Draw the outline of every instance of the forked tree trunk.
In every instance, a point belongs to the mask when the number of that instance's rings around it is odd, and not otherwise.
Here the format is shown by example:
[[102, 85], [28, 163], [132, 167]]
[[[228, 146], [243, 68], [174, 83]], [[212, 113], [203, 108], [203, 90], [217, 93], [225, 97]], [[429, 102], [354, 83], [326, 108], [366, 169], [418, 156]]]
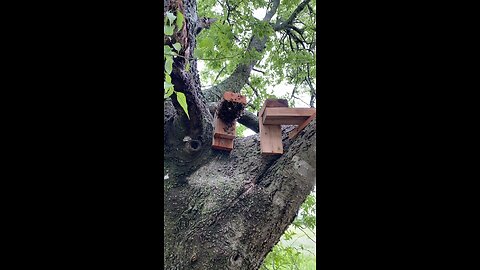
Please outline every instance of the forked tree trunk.
[[[299, 208], [315, 184], [316, 164], [316, 120], [312, 121], [296, 139], [289, 140], [285, 131], [291, 127], [284, 127], [283, 134], [284, 154], [279, 156], [261, 156], [258, 135], [235, 139], [234, 148], [231, 152], [212, 150], [213, 118], [208, 108], [206, 95], [201, 93], [195, 59], [190, 61], [191, 68], [186, 72], [184, 58], [176, 57], [171, 79], [177, 90], [184, 92], [187, 97], [190, 118], [189, 120], [173, 96], [172, 101], [165, 101], [164, 134], [165, 151], [164, 208], [164, 257], [165, 269], [241, 269], [258, 269], [265, 257], [294, 219]], [[175, 36], [182, 45], [181, 54], [191, 57], [195, 43], [194, 30], [196, 26], [197, 17], [195, 1], [170, 1], [164, 0], [166, 10], [174, 11], [179, 10], [185, 15], [187, 36]], [[242, 83], [236, 88], [231, 90], [240, 91]]]

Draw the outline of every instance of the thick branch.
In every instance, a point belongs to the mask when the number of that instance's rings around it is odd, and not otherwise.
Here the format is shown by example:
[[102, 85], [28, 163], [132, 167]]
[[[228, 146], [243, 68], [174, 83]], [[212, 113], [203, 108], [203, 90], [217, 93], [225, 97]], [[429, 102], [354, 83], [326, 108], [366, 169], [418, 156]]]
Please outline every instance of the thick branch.
[[255, 132], [257, 133], [259, 132], [259, 128], [258, 117], [254, 114], [250, 112], [246, 111], [245, 111], [243, 115], [238, 119], [238, 122]]
[[[225, 91], [231, 91], [239, 93], [243, 86], [247, 83], [253, 68], [258, 61], [254, 59], [247, 63], [243, 63], [238, 65], [232, 74], [220, 83], [209, 88], [204, 91], [204, 95], [207, 101], [212, 102], [218, 101], [222, 96]], [[264, 51], [267, 40], [266, 36], [261, 37], [253, 36], [250, 41], [247, 51], [255, 50], [260, 53]], [[270, 9], [268, 10], [266, 15], [263, 19], [264, 22], [269, 22], [273, 16], [277, 11], [280, 1], [278, 0], [274, 0]]]
[[229, 91], [239, 93], [241, 89], [248, 81], [254, 63], [252, 64], [239, 64], [232, 74], [224, 80], [218, 84], [211, 87], [203, 91], [205, 98], [208, 102], [215, 102], [221, 99], [224, 92]]
[[303, 0], [305, 1], [301, 2], [286, 21], [277, 21], [277, 22], [274, 26], [274, 30], [277, 31], [283, 30], [287, 28], [288, 26], [292, 26], [292, 24], [294, 20], [303, 9], [307, 6], [310, 1], [311, 0]]
[[[210, 153], [211, 139], [213, 131], [212, 117], [201, 94], [200, 85], [200, 81], [197, 69], [197, 63], [195, 59], [189, 60], [196, 45], [195, 34], [195, 30], [198, 25], [196, 1], [174, 1], [168, 0], [163, 2], [166, 9], [172, 12], [180, 11], [185, 15], [185, 19], [182, 29], [177, 29], [172, 37], [164, 37], [164, 40], [168, 41], [167, 46], [179, 41], [182, 49], [179, 53], [180, 57], [174, 58], [173, 68], [171, 74], [171, 81], [176, 91], [185, 94], [189, 118], [183, 108], [177, 100], [177, 96], [175, 93], [171, 96], [170, 100], [165, 102], [164, 135], [165, 150], [164, 151], [165, 167], [167, 168], [169, 175], [172, 179], [179, 179], [183, 178], [208, 161]], [[191, 65], [189, 71], [185, 68], [187, 64]]]
[[276, 12], [280, 3], [280, 0], [273, 0], [271, 4], [272, 4], [271, 8], [268, 11], [266, 15], [263, 19], [263, 21], [268, 22], [269, 22]]

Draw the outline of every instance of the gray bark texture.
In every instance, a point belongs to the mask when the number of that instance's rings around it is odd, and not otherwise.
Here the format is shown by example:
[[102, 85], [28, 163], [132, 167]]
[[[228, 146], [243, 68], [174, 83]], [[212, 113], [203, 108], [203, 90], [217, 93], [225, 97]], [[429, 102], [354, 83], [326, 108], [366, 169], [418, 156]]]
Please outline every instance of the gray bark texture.
[[[210, 111], [212, 102], [219, 102], [218, 95], [229, 89], [217, 87], [208, 96], [201, 92], [196, 60], [192, 59], [188, 60], [196, 43], [194, 34], [198, 19], [195, 0], [164, 0], [165, 11], [181, 10], [185, 17], [185, 27], [183, 35], [179, 34], [166, 44], [178, 42], [182, 43], [182, 57], [175, 58], [172, 74], [172, 82], [178, 90], [186, 94], [190, 120], [174, 98], [166, 100], [164, 114], [164, 175], [164, 257], [165, 269], [171, 270], [196, 269], [258, 269], [265, 257], [294, 219], [301, 205], [315, 185], [316, 165], [316, 120], [312, 121], [294, 140], [289, 139], [287, 133], [293, 126], [282, 127], [284, 154], [275, 156], [263, 156], [260, 152], [259, 134], [234, 140], [234, 149], [230, 152], [211, 149], [213, 130], [213, 117]], [[237, 69], [231, 76], [238, 76], [243, 69], [244, 74], [237, 79], [228, 78], [228, 85], [236, 81], [235, 89], [241, 89], [251, 70], [250, 66]], [[247, 115], [245, 121], [252, 121], [254, 127], [256, 119], [254, 115]], [[191, 70], [185, 71], [186, 61], [190, 61]], [[264, 40], [252, 40], [252, 44], [257, 44]], [[253, 50], [261, 47], [255, 45]]]

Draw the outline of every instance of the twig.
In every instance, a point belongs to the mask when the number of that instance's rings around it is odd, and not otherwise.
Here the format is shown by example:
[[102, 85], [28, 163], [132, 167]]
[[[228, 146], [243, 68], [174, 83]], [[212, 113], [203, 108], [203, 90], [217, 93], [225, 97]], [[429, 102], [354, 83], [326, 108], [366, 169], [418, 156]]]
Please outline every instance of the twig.
[[292, 93], [290, 98], [294, 98], [295, 92], [297, 88], [298, 85], [296, 83], [292, 91]]
[[260, 96], [258, 92], [250, 83], [250, 82], [245, 83], [252, 89], [257, 97], [258, 99]]
[[305, 105], [310, 106], [310, 105], [301, 99], [295, 96], [293, 96], [294, 98], [299, 100], [305, 104]]
[[310, 88], [311, 99], [310, 100], [310, 107], [312, 107], [313, 109], [314, 105], [313, 104], [316, 98], [316, 92], [311, 81], [310, 72], [310, 66], [311, 65], [307, 64], [307, 76], [306, 80]]
[[213, 83], [212, 82], [213, 86], [217, 80], [226, 67], [226, 64], [220, 71], [216, 77]]
[[260, 73], [265, 74], [265, 71], [258, 70], [254, 68], [252, 68], [252, 70]]
[[304, 231], [304, 233], [307, 237], [308, 238], [313, 242], [316, 243], [316, 241], [309, 236], [300, 226], [298, 227], [303, 233]]

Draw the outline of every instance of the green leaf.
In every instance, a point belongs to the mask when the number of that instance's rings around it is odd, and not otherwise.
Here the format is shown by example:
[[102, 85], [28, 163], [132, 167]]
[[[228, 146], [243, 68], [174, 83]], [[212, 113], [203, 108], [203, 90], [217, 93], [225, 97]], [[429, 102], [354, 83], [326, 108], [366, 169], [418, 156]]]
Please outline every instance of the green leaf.
[[184, 17], [182, 13], [181, 12], [177, 10], [177, 18], [176, 23], [178, 30], [181, 30], [183, 26]]
[[244, 135], [243, 134], [246, 129], [246, 127], [244, 125], [237, 123], [237, 127], [236, 132], [237, 137], [244, 137]]
[[165, 73], [165, 81], [171, 83], [171, 76], [170, 78], [169, 74]]
[[173, 94], [174, 90], [173, 85], [171, 85], [173, 86], [166, 89], [166, 93], [164, 95], [164, 99], [168, 98], [169, 97]]
[[168, 56], [165, 62], [165, 71], [168, 73], [166, 74], [171, 74], [172, 71], [173, 59], [170, 55], [169, 58]]
[[165, 90], [169, 88], [175, 86], [171, 83], [166, 81], [164, 81], [164, 88]]
[[187, 115], [188, 119], [189, 119], [188, 109], [187, 106], [186, 97], [184, 93], [176, 91], [177, 100]]
[[213, 48], [214, 44], [214, 42], [211, 38], [207, 37], [206, 37], [199, 42], [199, 47], [206, 48]]
[[166, 13], [166, 14], [170, 24], [171, 25], [174, 21], [176, 17], [173, 13], [169, 12]]
[[173, 44], [173, 47], [179, 52], [180, 52], [181, 46], [181, 44], [177, 42], [178, 43]]
[[187, 62], [186, 67], [185, 65], [185, 69], [188, 73], [190, 70], [190, 62]]
[[165, 59], [168, 57], [166, 56], [172, 54], [172, 47], [164, 45], [163, 48], [163, 58]]
[[173, 35], [174, 26], [170, 26], [164, 25], [164, 34], [167, 35]]

